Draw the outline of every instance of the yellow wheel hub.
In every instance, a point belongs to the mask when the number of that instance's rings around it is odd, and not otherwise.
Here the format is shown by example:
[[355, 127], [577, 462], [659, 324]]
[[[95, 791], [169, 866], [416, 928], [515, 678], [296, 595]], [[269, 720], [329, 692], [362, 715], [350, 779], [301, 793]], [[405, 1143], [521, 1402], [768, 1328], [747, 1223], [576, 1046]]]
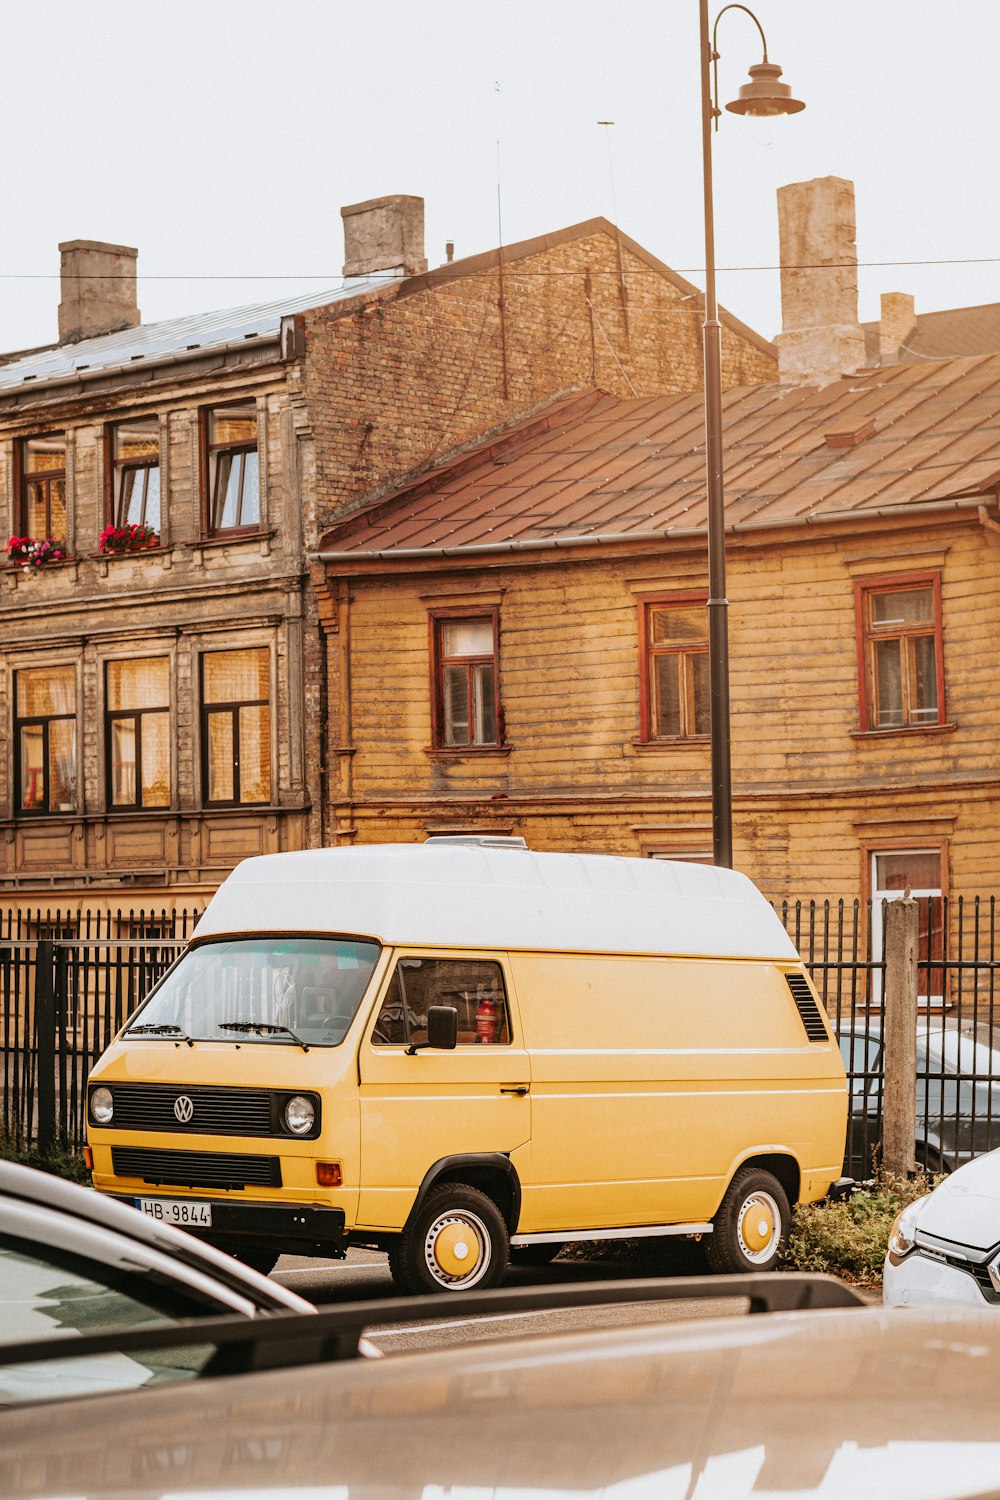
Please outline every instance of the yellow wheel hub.
[[767, 1247], [774, 1233], [775, 1223], [773, 1211], [767, 1203], [752, 1197], [743, 1206], [740, 1219], [740, 1235], [748, 1250], [753, 1254], [759, 1253]]
[[478, 1239], [471, 1227], [459, 1221], [451, 1221], [443, 1226], [434, 1239], [433, 1253], [436, 1263], [448, 1277], [466, 1277], [474, 1271], [480, 1259], [480, 1248]]

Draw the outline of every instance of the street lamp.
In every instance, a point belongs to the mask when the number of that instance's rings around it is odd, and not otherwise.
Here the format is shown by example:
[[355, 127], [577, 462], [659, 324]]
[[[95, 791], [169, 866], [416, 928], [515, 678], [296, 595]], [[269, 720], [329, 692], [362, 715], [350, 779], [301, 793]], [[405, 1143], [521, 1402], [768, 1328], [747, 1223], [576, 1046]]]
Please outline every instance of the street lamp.
[[754, 13], [742, 4], [726, 4], [718, 13], [709, 39], [708, 0], [700, 0], [701, 82], [706, 285], [703, 354], [708, 516], [710, 717], [713, 842], [714, 863], [728, 868], [732, 867], [732, 808], [727, 601], [726, 595], [721, 366], [721, 333], [716, 296], [711, 135], [719, 119], [716, 43], [719, 21], [728, 10], [739, 9], [751, 17], [761, 35], [763, 61], [749, 68], [750, 82], [741, 86], [738, 99], [725, 107], [733, 113], [756, 116], [796, 113], [806, 106], [792, 97], [789, 86], [780, 82], [781, 68], [768, 61], [765, 35]]

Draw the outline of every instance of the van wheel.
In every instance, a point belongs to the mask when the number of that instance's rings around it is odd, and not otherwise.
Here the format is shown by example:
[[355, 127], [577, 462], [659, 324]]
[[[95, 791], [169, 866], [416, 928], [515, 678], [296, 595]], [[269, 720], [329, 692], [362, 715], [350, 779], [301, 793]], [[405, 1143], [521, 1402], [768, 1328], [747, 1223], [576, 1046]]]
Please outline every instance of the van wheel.
[[738, 1171], [729, 1186], [713, 1222], [714, 1230], [704, 1248], [709, 1269], [718, 1273], [742, 1273], [770, 1270], [776, 1263], [787, 1239], [790, 1219], [790, 1211], [786, 1193], [773, 1174], [750, 1166]]
[[390, 1250], [390, 1268], [398, 1285], [411, 1292], [462, 1291], [491, 1288], [499, 1283], [508, 1265], [509, 1243], [506, 1225], [495, 1203], [478, 1189], [458, 1184], [446, 1184], [430, 1192], [412, 1223]]
[[261, 1248], [248, 1248], [231, 1251], [237, 1260], [264, 1275], [268, 1275], [274, 1268], [279, 1258], [279, 1252]]
[[512, 1265], [530, 1267], [541, 1267], [550, 1263], [563, 1248], [562, 1242], [542, 1242], [510, 1248], [510, 1260]]
[[414, 1295], [418, 1289], [411, 1279], [408, 1268], [409, 1264], [407, 1251], [403, 1235], [391, 1240], [387, 1252], [389, 1270], [394, 1284], [397, 1290], [404, 1295]]

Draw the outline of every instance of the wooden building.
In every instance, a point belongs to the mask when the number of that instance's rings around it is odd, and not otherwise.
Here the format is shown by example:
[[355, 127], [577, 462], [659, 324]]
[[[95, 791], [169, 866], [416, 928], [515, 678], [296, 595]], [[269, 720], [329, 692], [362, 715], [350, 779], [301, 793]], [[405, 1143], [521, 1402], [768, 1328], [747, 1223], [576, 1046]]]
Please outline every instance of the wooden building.
[[[59, 344], [0, 360], [0, 501], [14, 545], [0, 571], [0, 888], [8, 905], [107, 908], [198, 904], [243, 856], [328, 841], [326, 780], [344, 761], [326, 758], [327, 642], [307, 558], [323, 531], [358, 504], [571, 390], [597, 383], [623, 395], [698, 388], [700, 302], [694, 288], [602, 219], [427, 272], [420, 200], [400, 197], [345, 208], [346, 278], [337, 291], [143, 326], [135, 299], [135, 250], [83, 240], [64, 245]], [[730, 385], [774, 377], [774, 347], [732, 318], [726, 320], [726, 379]]]
[[[634, 400], [595, 392], [556, 403], [529, 424], [400, 490], [327, 532], [319, 550], [328, 585], [330, 803], [337, 841], [415, 840], [436, 832], [489, 831], [524, 835], [532, 847], [699, 859], [711, 858], [703, 413], [700, 394]], [[773, 896], [833, 897], [885, 890], [988, 892], [1000, 885], [1000, 706], [993, 655], [1000, 628], [1000, 355], [872, 369], [817, 387], [764, 384], [725, 396], [726, 496], [732, 707], [735, 862]]]

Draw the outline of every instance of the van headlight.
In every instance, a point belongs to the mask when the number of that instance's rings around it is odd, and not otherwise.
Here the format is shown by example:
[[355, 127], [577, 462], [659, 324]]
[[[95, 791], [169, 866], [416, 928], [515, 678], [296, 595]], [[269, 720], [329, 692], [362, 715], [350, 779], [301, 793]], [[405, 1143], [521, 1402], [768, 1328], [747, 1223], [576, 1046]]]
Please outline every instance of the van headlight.
[[916, 1226], [925, 1201], [926, 1197], [917, 1200], [904, 1207], [897, 1216], [890, 1232], [888, 1243], [888, 1258], [893, 1265], [897, 1264], [914, 1248]]
[[315, 1104], [309, 1099], [299, 1094], [290, 1098], [284, 1105], [283, 1116], [285, 1127], [292, 1135], [305, 1136], [313, 1129], [316, 1117]]
[[91, 1117], [95, 1124], [103, 1126], [110, 1124], [113, 1118], [114, 1108], [113, 1094], [107, 1087], [99, 1087], [93, 1090], [90, 1100], [90, 1111]]

